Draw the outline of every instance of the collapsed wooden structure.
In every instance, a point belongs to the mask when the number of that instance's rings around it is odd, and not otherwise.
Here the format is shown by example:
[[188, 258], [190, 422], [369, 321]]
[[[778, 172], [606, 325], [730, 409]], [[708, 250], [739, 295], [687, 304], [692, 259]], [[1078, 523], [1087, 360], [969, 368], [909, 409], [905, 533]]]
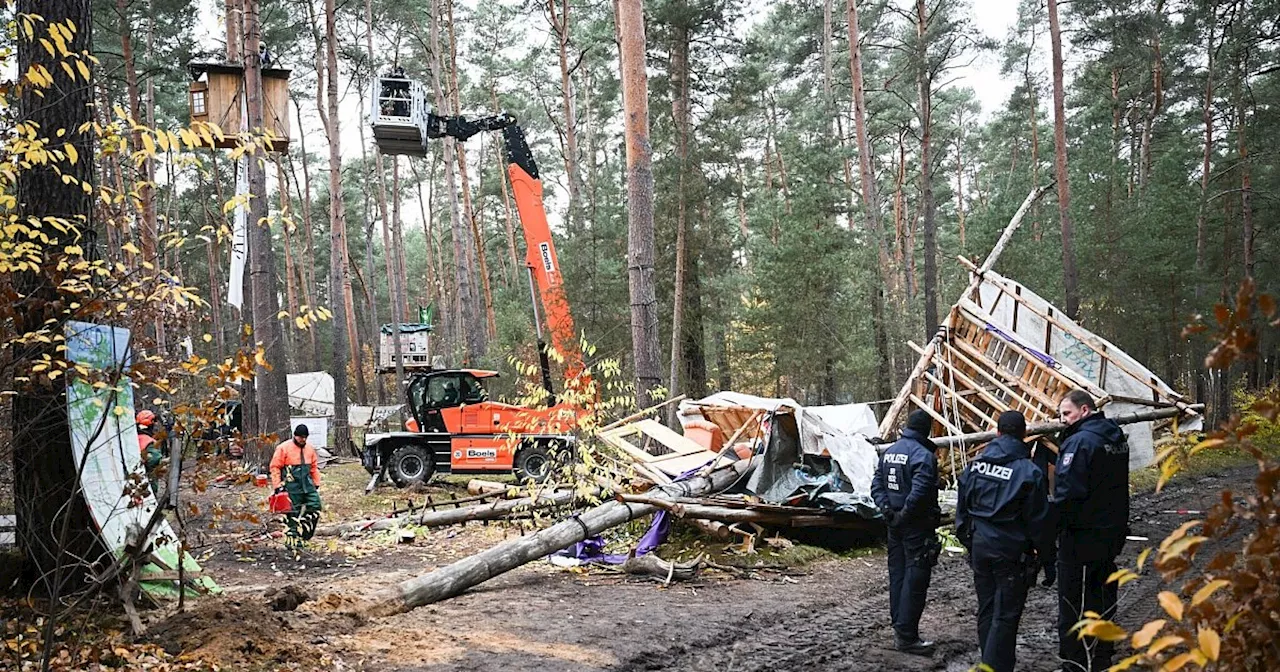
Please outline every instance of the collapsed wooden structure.
[[[960, 262], [970, 272], [970, 284], [950, 310], [938, 332], [926, 346], [909, 345], [921, 356], [880, 425], [880, 436], [893, 437], [910, 410], [923, 409], [935, 420], [935, 436], [953, 437], [994, 430], [999, 413], [1010, 410], [1022, 411], [1029, 424], [1050, 422], [1058, 417], [1058, 403], [1074, 388], [1088, 392], [1109, 416], [1161, 409], [1174, 409], [1167, 422], [1179, 417], [1186, 423], [1198, 420], [1201, 411], [1144, 366], [1106, 340], [1090, 332], [1028, 288], [991, 270], [1026, 209], [1046, 188], [1032, 192], [982, 266], [961, 257]], [[1146, 466], [1153, 456], [1153, 420], [1126, 425], [1132, 466]], [[966, 450], [946, 450], [938, 455], [942, 470], [953, 475], [959, 473], [977, 446], [968, 442]]]

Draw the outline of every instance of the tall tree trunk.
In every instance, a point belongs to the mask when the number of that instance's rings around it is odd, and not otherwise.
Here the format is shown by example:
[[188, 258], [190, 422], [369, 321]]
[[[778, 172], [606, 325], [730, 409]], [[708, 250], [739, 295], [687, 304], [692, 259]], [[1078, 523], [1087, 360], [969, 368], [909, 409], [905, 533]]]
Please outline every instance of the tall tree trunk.
[[560, 0], [558, 8], [556, 0], [546, 0], [548, 13], [552, 29], [557, 39], [564, 125], [565, 172], [568, 184], [568, 225], [571, 232], [581, 223], [580, 208], [581, 179], [578, 161], [577, 121], [574, 91], [569, 62], [571, 0]]
[[417, 196], [423, 228], [425, 247], [425, 292], [428, 302], [438, 302], [438, 273], [435, 261], [435, 248], [433, 230], [431, 218], [422, 193], [423, 180], [418, 169], [416, 161], [410, 160], [410, 166], [416, 185], [415, 189]]
[[636, 400], [638, 408], [646, 408], [654, 402], [654, 391], [661, 383], [659, 356], [660, 351], [656, 293], [654, 283], [654, 179], [652, 169], [652, 151], [649, 139], [649, 120], [645, 30], [642, 0], [618, 0], [616, 5], [618, 30], [620, 37], [621, 78], [624, 95], [628, 206], [628, 270], [633, 354], [636, 380]]
[[285, 323], [284, 330], [288, 352], [293, 357], [294, 369], [304, 371], [314, 370], [307, 366], [306, 362], [299, 361], [299, 351], [293, 337], [293, 321], [300, 313], [297, 288], [294, 280], [295, 276], [292, 236], [290, 230], [294, 226], [289, 201], [288, 185], [279, 156], [274, 156], [280, 205], [280, 218], [283, 237], [286, 266], [286, 294], [290, 319]]
[[1062, 46], [1057, 0], [1047, 0], [1050, 30], [1052, 55], [1056, 185], [1057, 189], [1062, 253], [1065, 313], [1072, 319], [1078, 318], [1079, 308], [1078, 279], [1074, 249], [1074, 234], [1069, 212], [1070, 204], [1070, 191], [1067, 167], [1067, 151], [1065, 121], [1065, 99]]
[[342, 450], [349, 444], [347, 354], [349, 322], [350, 316], [345, 298], [350, 287], [348, 263], [345, 214], [343, 207], [341, 176], [341, 157], [339, 117], [336, 17], [335, 0], [325, 0], [325, 41], [327, 112], [324, 117], [329, 146], [330, 240], [329, 295], [333, 317], [332, 348], [334, 361], [331, 371], [334, 379], [335, 399], [333, 433], [335, 450]]
[[243, 6], [244, 0], [226, 0], [224, 21], [225, 25], [226, 53], [227, 63], [240, 63], [242, 56], [242, 51]]
[[[316, 259], [313, 234], [311, 174], [309, 167], [309, 156], [306, 149], [305, 133], [299, 133], [300, 151], [303, 167], [303, 186], [299, 186], [297, 176], [293, 175], [292, 183], [297, 197], [300, 201], [306, 237], [307, 263], [300, 265], [302, 293], [306, 304], [312, 310], [316, 309], [318, 292], [315, 280], [315, 269]], [[315, 368], [321, 368], [320, 353], [317, 338], [317, 327], [313, 325], [308, 329], [309, 359]], [[298, 127], [302, 128], [301, 108], [296, 97], [291, 96], [297, 115]], [[290, 174], [295, 172], [293, 161], [289, 156]]]
[[[1202, 111], [1202, 121], [1204, 128], [1199, 199], [1196, 230], [1195, 281], [1194, 295], [1196, 308], [1200, 308], [1206, 283], [1205, 270], [1205, 255], [1208, 234], [1207, 221], [1214, 141], [1213, 131], [1214, 121], [1214, 69], [1216, 53], [1215, 32], [1217, 25], [1216, 2], [1209, 2], [1208, 36], [1206, 47], [1207, 60]], [[1194, 397], [1197, 402], [1204, 403], [1206, 399], [1204, 360], [1206, 346], [1202, 339], [1193, 339], [1191, 364], [1194, 383]]]
[[[249, 270], [252, 282], [254, 323], [254, 335], [262, 345], [270, 369], [259, 366], [255, 376], [260, 429], [263, 434], [281, 437], [290, 435], [287, 379], [288, 365], [280, 320], [275, 257], [267, 212], [265, 168], [260, 157], [250, 158], [248, 185], [253, 197], [250, 201], [249, 244]], [[264, 107], [261, 63], [258, 55], [261, 38], [258, 0], [245, 0], [245, 89], [249, 129], [264, 129]], [[264, 444], [254, 456], [255, 462], [266, 465], [270, 458], [269, 449], [275, 447]]]
[[[1032, 185], [1037, 187], [1040, 183], [1038, 105], [1038, 89], [1031, 72], [1031, 56], [1035, 49], [1036, 32], [1033, 25], [1030, 35], [1030, 41], [1024, 60], [1023, 75], [1028, 97], [1028, 110], [1031, 139], [1031, 158]], [[1037, 243], [1042, 242], [1043, 234], [1039, 217], [1039, 201], [1033, 204], [1031, 215], [1033, 240]]]
[[[12, 443], [14, 466], [14, 500], [17, 516], [17, 539], [39, 579], [38, 590], [48, 595], [55, 606], [64, 590], [83, 586], [87, 565], [76, 565], [75, 557], [97, 557], [99, 542], [79, 493], [79, 464], [74, 461], [64, 379], [51, 381], [40, 373], [32, 373], [28, 367], [43, 356], [60, 362], [66, 357], [53, 343], [43, 344], [32, 337], [20, 350], [22, 359], [13, 363], [32, 379], [20, 387], [12, 403]], [[93, 199], [80, 185], [93, 186], [94, 134], [83, 130], [92, 122], [93, 82], [69, 76], [58, 64], [63, 58], [49, 54], [36, 40], [17, 39], [17, 73], [27, 73], [34, 64], [45, 68], [52, 80], [48, 89], [25, 82], [18, 93], [17, 121], [28, 124], [41, 139], [60, 147], [64, 142], [75, 146], [80, 159], [55, 167], [36, 162], [17, 173], [16, 220], [54, 218], [86, 236], [79, 243], [90, 258], [94, 254]], [[64, 305], [78, 297], [59, 294], [51, 268], [64, 258], [64, 249], [75, 237], [62, 238], [51, 226], [44, 226], [48, 241], [33, 240], [46, 264], [46, 270], [15, 274], [12, 285], [18, 296], [8, 328], [13, 335], [32, 335], [46, 328], [58, 336], [67, 317]], [[18, 0], [17, 15], [38, 14], [50, 25], [70, 23], [74, 31], [66, 46], [72, 54], [89, 53], [92, 22], [90, 0]], [[52, 637], [55, 618], [49, 617], [44, 637]], [[69, 175], [76, 180], [68, 185], [62, 175]], [[36, 24], [39, 35], [46, 26]]]
[[877, 354], [877, 396], [886, 399], [891, 393], [890, 382], [892, 374], [885, 310], [885, 290], [895, 295], [888, 245], [881, 223], [880, 206], [872, 169], [872, 152], [868, 134], [860, 36], [856, 0], [847, 0], [848, 37], [853, 95], [853, 107], [863, 208], [875, 244], [880, 274], [880, 286], [872, 289], [871, 295], [874, 338]]
[[1246, 136], [1247, 120], [1247, 109], [1244, 97], [1237, 91], [1236, 102], [1236, 126], [1238, 158], [1240, 169], [1240, 201], [1242, 221], [1242, 262], [1244, 277], [1253, 279], [1255, 270], [1254, 251], [1254, 242], [1255, 234], [1252, 203], [1252, 180], [1251, 161]]
[[[464, 335], [466, 347], [463, 361], [469, 362], [484, 355], [487, 350], [487, 331], [484, 317], [478, 306], [478, 293], [474, 285], [475, 269], [473, 263], [472, 244], [470, 228], [462, 216], [455, 173], [457, 165], [454, 151], [460, 151], [454, 139], [444, 138], [442, 142], [445, 179], [449, 202], [454, 258], [456, 297], [458, 304], [458, 322]], [[446, 62], [441, 48], [439, 23], [441, 19], [440, 0], [433, 0], [430, 35], [435, 67], [431, 69], [436, 106], [446, 114], [457, 112], [449, 107], [441, 79], [440, 73]]]
[[[675, 276], [674, 280], [671, 355], [669, 386], [670, 396], [677, 396], [680, 392], [683, 346], [683, 333], [687, 254], [686, 212], [686, 176], [689, 170], [688, 154], [690, 115], [689, 82], [689, 58], [690, 32], [680, 16], [672, 27], [672, 39], [669, 75], [673, 91], [673, 114], [677, 137], [676, 142], [678, 169]], [[676, 414], [677, 408], [673, 405], [668, 407], [668, 425], [674, 427], [677, 421]]]
[[929, 21], [924, 0], [916, 0], [917, 24], [917, 80], [921, 129], [921, 167], [924, 263], [925, 339], [930, 339], [939, 324], [937, 287], [938, 279], [935, 203], [933, 189], [932, 158], [932, 74], [927, 54]]
[[1161, 42], [1161, 31], [1163, 27], [1164, 0], [1155, 0], [1154, 15], [1157, 20], [1152, 42], [1152, 101], [1143, 120], [1140, 148], [1139, 185], [1144, 191], [1149, 182], [1152, 162], [1151, 155], [1152, 136], [1155, 119], [1163, 107], [1163, 58]]
[[[392, 333], [396, 336], [393, 340], [393, 354], [395, 366], [395, 384], [394, 389], [398, 392], [404, 389], [405, 375], [401, 334], [401, 326], [404, 321], [405, 291], [405, 279], [398, 268], [395, 272], [389, 274], [391, 293]], [[391, 244], [397, 249], [403, 249], [403, 240], [400, 216], [400, 195], [399, 162], [398, 157], [392, 156], [393, 209], [392, 214], [392, 237]]]

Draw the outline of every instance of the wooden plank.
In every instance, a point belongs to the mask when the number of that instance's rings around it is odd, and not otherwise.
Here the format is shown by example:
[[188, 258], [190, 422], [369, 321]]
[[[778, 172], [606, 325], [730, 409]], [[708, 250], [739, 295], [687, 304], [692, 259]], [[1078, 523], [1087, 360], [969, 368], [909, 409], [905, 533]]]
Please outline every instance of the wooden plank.
[[[998, 409], [1002, 412], [1011, 408], [1007, 403], [999, 399], [964, 373], [958, 370], [951, 363], [944, 360], [943, 363], [944, 367], [955, 376], [961, 378], [963, 382], [967, 383], [972, 390], [990, 404]], [[914, 347], [920, 347], [910, 344]]]
[[[962, 396], [958, 391], [951, 388], [930, 373], [926, 372], [925, 376], [954, 398], [962, 405], [967, 408], [976, 415], [989, 421], [993, 427], [997, 424], [995, 416], [990, 416], [980, 410], [969, 401]], [[950, 372], [950, 367], [947, 368]]]
[[919, 408], [927, 413], [951, 432], [957, 435], [962, 435], [966, 432], [950, 423], [946, 418], [939, 414], [926, 402], [916, 395], [913, 394], [909, 396], [911, 402]]
[[690, 454], [700, 452], [708, 452], [705, 448], [696, 442], [678, 433], [653, 419], [644, 419], [635, 423], [644, 434], [651, 437], [663, 445], [681, 454]]
[[[1051, 402], [1047, 403], [1039, 399], [1034, 395], [1025, 395], [1021, 392], [1015, 391], [998, 378], [990, 371], [978, 365], [970, 356], [976, 356], [981, 357], [968, 348], [972, 347], [960, 340], [958, 348], [953, 344], [948, 345], [948, 353], [961, 360], [997, 388], [1007, 394], [1027, 409], [1036, 408], [1056, 408], [1056, 404]], [[972, 353], [966, 356], [966, 352]]]
[[[1074, 370], [1067, 368], [1055, 368], [1044, 365], [1047, 371], [1066, 380], [1067, 384], [1087, 390], [1095, 397], [1105, 396], [1106, 392], [1092, 381], [1078, 374]], [[973, 304], [969, 303], [961, 307], [968, 318], [972, 319], [975, 323], [980, 320], [985, 321], [985, 317], [977, 312]], [[1001, 338], [1001, 342], [1022, 352], [1026, 357], [1035, 358], [1021, 343], [1005, 341]], [[1046, 352], [1047, 356], [1053, 357]]]

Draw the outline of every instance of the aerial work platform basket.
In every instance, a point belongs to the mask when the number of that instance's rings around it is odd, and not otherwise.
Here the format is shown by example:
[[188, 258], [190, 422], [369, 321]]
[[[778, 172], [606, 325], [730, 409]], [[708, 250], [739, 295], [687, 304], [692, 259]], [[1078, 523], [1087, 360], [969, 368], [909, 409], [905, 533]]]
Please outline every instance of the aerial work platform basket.
[[423, 131], [426, 126], [427, 105], [425, 89], [419, 82], [403, 77], [384, 76], [372, 80], [370, 123], [380, 153], [392, 155], [426, 156]]

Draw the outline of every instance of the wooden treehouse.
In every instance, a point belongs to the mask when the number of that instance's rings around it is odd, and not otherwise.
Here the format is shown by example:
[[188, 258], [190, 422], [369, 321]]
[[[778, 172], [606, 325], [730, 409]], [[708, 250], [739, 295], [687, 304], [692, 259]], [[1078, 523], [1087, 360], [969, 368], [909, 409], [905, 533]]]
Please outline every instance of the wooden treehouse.
[[[189, 87], [190, 120], [193, 127], [203, 124], [215, 125], [222, 130], [222, 138], [214, 137], [214, 146], [220, 148], [234, 148], [239, 145], [239, 134], [249, 130], [244, 122], [247, 117], [244, 68], [241, 64], [225, 63], [191, 62], [187, 67], [193, 81]], [[273, 151], [287, 151], [290, 133], [288, 82], [290, 70], [273, 68], [262, 68], [264, 126], [271, 134]]]

